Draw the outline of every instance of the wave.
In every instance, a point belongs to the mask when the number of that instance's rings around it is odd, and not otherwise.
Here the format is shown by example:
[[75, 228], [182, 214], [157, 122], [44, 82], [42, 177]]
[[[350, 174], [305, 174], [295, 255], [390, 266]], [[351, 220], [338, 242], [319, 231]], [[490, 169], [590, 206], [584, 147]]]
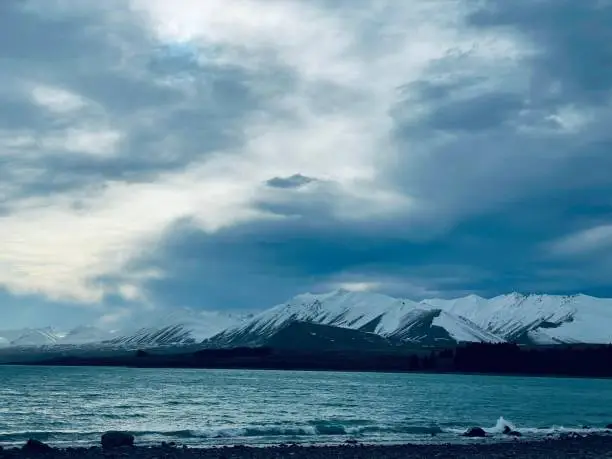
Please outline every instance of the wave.
[[[493, 427], [483, 427], [483, 429], [489, 436], [496, 437], [505, 437], [504, 432], [507, 428], [520, 433], [526, 437], [532, 439], [542, 437], [556, 437], [571, 433], [585, 436], [589, 435], [608, 434], [612, 433], [610, 430], [604, 427], [590, 427], [586, 426], [580, 427], [570, 427], [555, 425], [548, 427], [538, 427], [518, 426], [501, 416]], [[462, 434], [472, 425], [465, 427], [452, 427], [444, 429], [445, 432], [456, 434]]]
[[[460, 426], [418, 425], [405, 423], [381, 424], [366, 420], [313, 420], [309, 422], [290, 424], [242, 425], [215, 426], [193, 429], [181, 429], [165, 431], [147, 430], [137, 430], [129, 432], [135, 436], [139, 444], [152, 444], [164, 441], [173, 441], [202, 445], [219, 442], [250, 444], [254, 445], [295, 441], [305, 441], [319, 443], [327, 443], [352, 438], [371, 443], [408, 442], [453, 442], [470, 441], [461, 436], [470, 426]], [[582, 435], [608, 434], [612, 432], [604, 428], [593, 428], [587, 427], [575, 428], [559, 426], [543, 427], [520, 427], [500, 416], [495, 425], [483, 428], [491, 441], [511, 439], [503, 434], [505, 428], [520, 432], [526, 439], [548, 438], [570, 433]], [[58, 445], [67, 444], [97, 444], [104, 431], [94, 431], [56, 430], [45, 431], [0, 432], [0, 443], [11, 444], [18, 444], [32, 438]]]
[[64, 439], [72, 441], [79, 442], [81, 438], [97, 436], [98, 440], [104, 432], [88, 432], [64, 430], [50, 431], [38, 431], [0, 432], [0, 443], [9, 445], [27, 441], [27, 440], [32, 439], [47, 442], [52, 442], [59, 439]]
[[[377, 434], [381, 435], [388, 434], [423, 435], [442, 433], [441, 429], [437, 427], [405, 426], [397, 425], [352, 425], [350, 422], [344, 425], [336, 422], [320, 421], [313, 421], [305, 424], [287, 425], [275, 425], [223, 426], [194, 429], [185, 429], [166, 431], [145, 430], [127, 432], [138, 438], [162, 438], [179, 440], [196, 439], [226, 439], [249, 438], [278, 438], [305, 437], [357, 437], [365, 435]], [[32, 431], [0, 433], [0, 442], [10, 443], [24, 441], [31, 438], [43, 441], [56, 441], [93, 438], [98, 438], [105, 432], [60, 431]]]
[[225, 438], [248, 437], [295, 437], [358, 436], [368, 434], [382, 434], [389, 433], [415, 435], [434, 435], [443, 432], [442, 428], [435, 426], [378, 425], [363, 421], [349, 421], [342, 423], [331, 421], [316, 420], [303, 424], [288, 425], [230, 426], [160, 432], [133, 432], [136, 436], [158, 435], [177, 438]]

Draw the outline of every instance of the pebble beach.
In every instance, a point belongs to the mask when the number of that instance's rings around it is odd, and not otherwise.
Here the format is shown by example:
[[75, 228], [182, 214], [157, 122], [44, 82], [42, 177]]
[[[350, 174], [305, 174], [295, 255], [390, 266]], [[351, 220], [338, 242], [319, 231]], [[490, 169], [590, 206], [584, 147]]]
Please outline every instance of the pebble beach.
[[271, 447], [247, 447], [241, 446], [213, 448], [190, 448], [172, 445], [167, 445], [151, 447], [127, 446], [105, 449], [101, 447], [57, 449], [43, 444], [27, 445], [20, 448], [0, 449], [0, 459], [21, 459], [37, 457], [43, 457], [51, 459], [70, 459], [74, 458], [93, 459], [125, 458], [148, 459], [272, 459], [278, 458], [307, 459], [355, 459], [446, 458], [451, 459], [475, 458], [490, 459], [523, 458], [543, 459], [568, 458], [601, 459], [612, 458], [612, 435], [595, 435], [586, 437], [568, 437], [538, 441], [525, 441], [519, 440], [496, 443], [482, 443], [476, 440], [469, 444], [429, 445], [370, 445], [312, 446], [283, 445]]

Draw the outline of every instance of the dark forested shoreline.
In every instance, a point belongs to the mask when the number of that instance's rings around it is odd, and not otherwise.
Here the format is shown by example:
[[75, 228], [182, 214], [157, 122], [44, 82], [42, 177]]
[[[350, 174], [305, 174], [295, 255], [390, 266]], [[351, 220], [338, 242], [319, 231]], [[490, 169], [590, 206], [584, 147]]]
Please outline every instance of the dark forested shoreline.
[[417, 371], [426, 372], [504, 374], [550, 376], [612, 377], [612, 345], [568, 345], [529, 347], [512, 344], [470, 344], [451, 348], [429, 348], [399, 349], [395, 352], [341, 351], [325, 351], [287, 350], [266, 347], [219, 349], [179, 350], [148, 350], [109, 352], [103, 355], [73, 354], [64, 351], [62, 355], [42, 354], [36, 357], [5, 359], [3, 363], [8, 364], [79, 366], [121, 366], [147, 368], [200, 368], [300, 370], [359, 371], [404, 372]]

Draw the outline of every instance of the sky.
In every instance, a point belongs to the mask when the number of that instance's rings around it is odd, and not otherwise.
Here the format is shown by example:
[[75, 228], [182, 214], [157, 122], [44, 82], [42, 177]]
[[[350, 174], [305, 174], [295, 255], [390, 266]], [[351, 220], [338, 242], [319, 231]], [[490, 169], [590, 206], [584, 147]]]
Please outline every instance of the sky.
[[299, 293], [338, 289], [369, 290], [415, 299], [476, 294], [489, 297], [507, 292], [612, 295], [612, 0], [205, 0], [2, 0], [0, 10], [0, 328], [87, 323], [113, 324], [148, 311], [181, 307], [222, 310], [257, 309], [277, 304]]

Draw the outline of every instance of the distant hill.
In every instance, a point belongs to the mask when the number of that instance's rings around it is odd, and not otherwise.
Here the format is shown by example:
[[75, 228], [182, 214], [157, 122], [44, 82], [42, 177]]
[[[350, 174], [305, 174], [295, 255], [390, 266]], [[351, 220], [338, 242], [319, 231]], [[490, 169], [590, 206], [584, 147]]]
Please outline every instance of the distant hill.
[[[286, 350], [320, 351], [393, 351], [400, 347], [398, 343], [373, 333], [328, 325], [316, 324], [300, 321], [286, 323], [272, 333], [254, 341], [250, 336], [244, 336], [244, 341], [236, 340], [232, 341], [232, 347], [255, 346]], [[211, 343], [215, 348], [214, 339]]]
[[178, 308], [170, 312], [159, 314], [151, 313], [148, 317], [136, 321], [136, 327], [132, 325], [132, 331], [128, 328], [118, 332], [116, 337], [110, 340], [110, 344], [126, 347], [144, 347], [189, 345], [202, 342], [204, 340], [217, 334], [223, 330], [241, 323], [250, 316], [244, 314], [230, 313], [214, 311], [201, 311], [185, 308]]

